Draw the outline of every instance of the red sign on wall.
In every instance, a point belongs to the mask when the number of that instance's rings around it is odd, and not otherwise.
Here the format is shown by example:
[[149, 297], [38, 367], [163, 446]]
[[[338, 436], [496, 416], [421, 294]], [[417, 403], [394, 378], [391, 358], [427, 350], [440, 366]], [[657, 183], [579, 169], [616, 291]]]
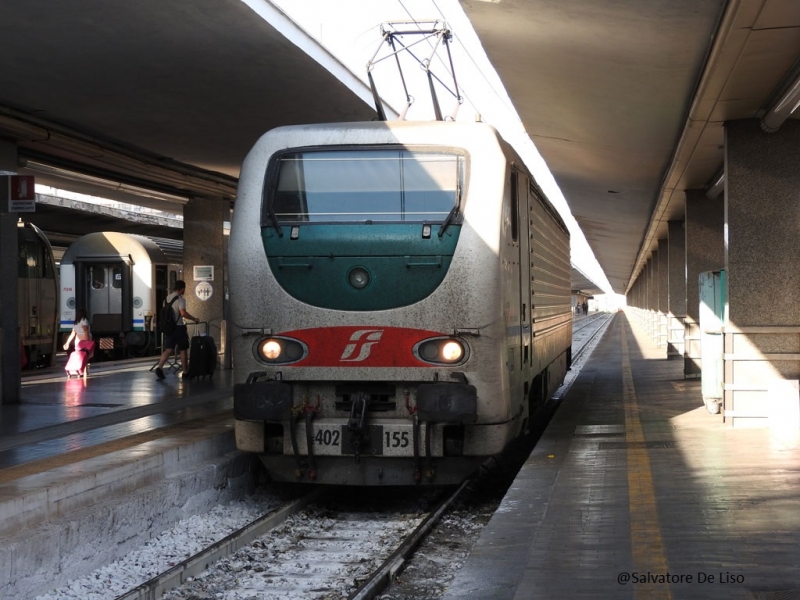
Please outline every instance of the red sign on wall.
[[35, 212], [35, 176], [30, 176], [12, 175], [8, 177], [9, 185], [9, 212]]

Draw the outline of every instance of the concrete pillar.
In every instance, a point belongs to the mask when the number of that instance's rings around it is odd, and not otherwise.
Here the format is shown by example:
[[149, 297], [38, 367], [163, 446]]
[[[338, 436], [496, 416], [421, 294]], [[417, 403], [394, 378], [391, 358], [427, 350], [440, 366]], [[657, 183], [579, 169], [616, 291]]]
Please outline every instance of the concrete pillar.
[[657, 330], [657, 344], [659, 348], [663, 348], [666, 353], [667, 342], [669, 303], [669, 285], [668, 268], [669, 264], [668, 239], [658, 240], [658, 298], [657, 317], [658, 321]]
[[8, 183], [7, 174], [17, 173], [17, 144], [0, 139], [0, 279], [3, 283], [0, 287], [0, 404], [18, 404], [21, 398], [21, 376], [20, 353], [21, 344], [18, 319], [18, 272], [17, 213], [9, 212]]
[[[214, 339], [221, 357], [226, 355], [227, 337], [225, 314], [227, 286], [226, 259], [226, 245], [223, 225], [229, 218], [230, 211], [228, 203], [218, 198], [193, 198], [184, 207], [184, 270], [183, 277], [187, 284], [185, 296], [189, 313], [209, 323], [209, 333]], [[213, 267], [213, 280], [202, 280], [201, 276], [210, 273], [209, 269], [201, 269], [195, 278], [195, 267]], [[190, 326], [189, 330], [190, 336], [194, 329]]]
[[686, 308], [686, 254], [684, 221], [669, 221], [668, 226], [668, 286], [669, 290], [668, 307], [668, 334], [667, 353], [669, 359], [682, 359], [684, 355], [684, 343]]
[[651, 258], [648, 262], [649, 274], [649, 293], [648, 306], [649, 312], [648, 317], [649, 321], [648, 328], [651, 339], [657, 340], [658, 318], [658, 250], [651, 253]]
[[756, 120], [726, 122], [726, 184], [725, 199], [727, 306], [725, 329], [725, 384], [724, 415], [727, 424], [749, 426], [766, 424], [800, 430], [800, 396], [797, 385], [800, 374], [800, 303], [797, 298], [800, 286], [800, 172], [800, 122], [790, 119], [775, 133], [765, 134]]
[[639, 281], [639, 290], [638, 307], [642, 310], [647, 310], [647, 289], [648, 283], [647, 279], [648, 275], [647, 268], [647, 264], [646, 261], [638, 277]]
[[652, 253], [650, 258], [647, 262], [647, 329], [650, 336], [653, 337], [654, 329], [654, 320], [656, 296], [656, 279], [654, 275], [654, 270], [655, 268]]
[[686, 300], [684, 374], [685, 378], [699, 378], [701, 373], [701, 361], [699, 319], [699, 291], [698, 282], [699, 274], [705, 271], [722, 269], [725, 265], [724, 235], [724, 198], [721, 194], [717, 199], [708, 199], [703, 190], [686, 190], [685, 232], [686, 256]]

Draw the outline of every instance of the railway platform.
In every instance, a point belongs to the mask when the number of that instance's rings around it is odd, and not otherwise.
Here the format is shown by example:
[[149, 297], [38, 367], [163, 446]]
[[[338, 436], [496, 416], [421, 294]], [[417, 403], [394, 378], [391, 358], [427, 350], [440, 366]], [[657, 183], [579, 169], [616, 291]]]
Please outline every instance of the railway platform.
[[800, 597], [800, 510], [800, 439], [796, 431], [729, 428], [703, 407], [699, 380], [683, 380], [683, 361], [670, 359], [622, 312], [615, 317], [570, 388], [547, 429], [445, 595], [446, 600], [469, 598], [505, 600], [594, 598], [632, 599], [743, 598], [766, 600]]
[[[93, 563], [101, 564], [110, 554], [141, 543], [191, 513], [243, 495], [252, 485], [252, 458], [236, 451], [233, 433], [232, 398], [232, 371], [217, 370], [213, 378], [182, 380], [174, 370], [162, 381], [149, 369], [156, 360], [152, 358], [91, 365], [88, 377], [67, 379], [62, 365], [23, 376], [22, 403], [0, 407], [0, 597], [34, 597], [42, 581], [61, 582]], [[92, 556], [75, 552], [92, 538]]]

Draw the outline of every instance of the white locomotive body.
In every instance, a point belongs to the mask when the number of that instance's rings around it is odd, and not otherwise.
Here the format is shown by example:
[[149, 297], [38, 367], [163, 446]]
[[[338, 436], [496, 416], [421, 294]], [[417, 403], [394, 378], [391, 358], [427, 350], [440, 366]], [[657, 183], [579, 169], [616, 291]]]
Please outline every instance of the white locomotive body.
[[530, 428], [536, 409], [560, 384], [570, 364], [571, 336], [569, 234], [514, 151], [488, 125], [445, 122], [371, 122], [283, 127], [264, 134], [244, 161], [232, 225], [229, 256], [237, 447], [257, 453], [274, 479], [336, 484], [365, 485], [457, 482]]

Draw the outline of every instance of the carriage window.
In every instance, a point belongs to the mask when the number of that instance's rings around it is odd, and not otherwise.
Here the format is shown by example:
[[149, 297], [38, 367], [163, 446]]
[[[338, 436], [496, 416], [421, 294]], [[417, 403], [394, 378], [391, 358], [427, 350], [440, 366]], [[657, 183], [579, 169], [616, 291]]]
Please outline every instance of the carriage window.
[[443, 221], [458, 203], [463, 177], [464, 157], [456, 154], [375, 149], [371, 150], [350, 150], [316, 151], [286, 154], [280, 157], [277, 172], [277, 185], [272, 200], [272, 207], [279, 221], [302, 222], [355, 222], [372, 221], [395, 222], [430, 222]]
[[90, 267], [90, 277], [92, 288], [97, 290], [104, 289], [106, 285], [105, 278], [105, 268], [98, 268]]
[[38, 244], [31, 242], [23, 242], [19, 244], [18, 265], [18, 277], [23, 278], [40, 278], [42, 275], [42, 251]]
[[55, 279], [55, 266], [53, 263], [52, 255], [47, 250], [43, 248], [44, 258], [44, 262], [43, 277], [46, 279]]
[[114, 267], [112, 271], [112, 280], [111, 284], [114, 289], [122, 289], [122, 267]]

